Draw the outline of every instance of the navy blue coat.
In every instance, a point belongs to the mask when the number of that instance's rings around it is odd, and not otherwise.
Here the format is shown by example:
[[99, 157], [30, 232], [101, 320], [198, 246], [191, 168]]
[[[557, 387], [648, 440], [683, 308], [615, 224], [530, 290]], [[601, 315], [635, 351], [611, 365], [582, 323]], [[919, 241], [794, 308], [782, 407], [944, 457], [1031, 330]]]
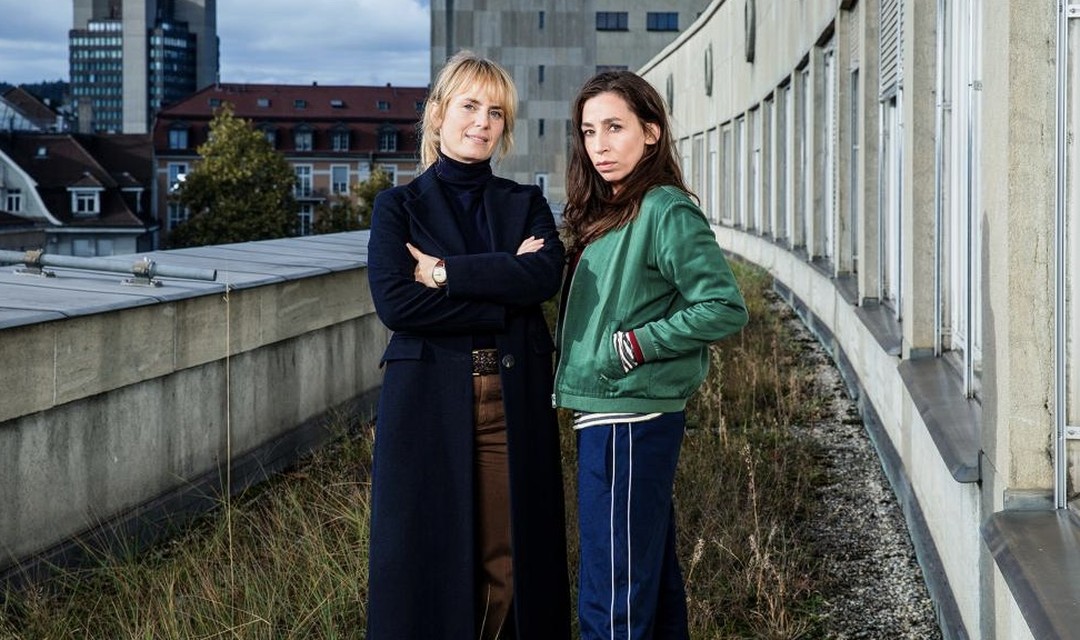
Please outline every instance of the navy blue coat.
[[[368, 254], [369, 283], [378, 316], [394, 332], [383, 357], [384, 377], [376, 423], [373, 470], [368, 616], [368, 640], [465, 640], [478, 637], [475, 616], [476, 537], [474, 533], [472, 334], [492, 333], [496, 336], [507, 421], [516, 630], [518, 640], [562, 640], [570, 637], [570, 615], [563, 492], [557, 424], [551, 401], [554, 344], [539, 305], [558, 291], [565, 254], [550, 211], [538, 188], [492, 176], [482, 195], [495, 251], [471, 256], [432, 168], [408, 184], [382, 192], [375, 200]], [[404, 245], [408, 241], [427, 254], [445, 259], [449, 285], [442, 289], [431, 289], [414, 280], [415, 263]], [[543, 250], [515, 257], [518, 246], [529, 235], [545, 238]]]

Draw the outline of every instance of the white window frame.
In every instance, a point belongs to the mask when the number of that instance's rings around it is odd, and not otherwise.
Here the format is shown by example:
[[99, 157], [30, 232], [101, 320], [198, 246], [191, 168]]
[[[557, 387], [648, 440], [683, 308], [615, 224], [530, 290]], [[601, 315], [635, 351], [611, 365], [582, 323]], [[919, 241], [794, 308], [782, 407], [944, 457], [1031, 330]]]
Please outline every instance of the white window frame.
[[22, 194], [20, 189], [7, 189], [5, 193], [5, 210], [12, 213], [18, 213], [22, 211]]
[[835, 267], [839, 264], [836, 230], [837, 226], [836, 169], [838, 130], [837, 95], [837, 75], [835, 50], [831, 40], [822, 53], [823, 87], [823, 127], [822, 188], [820, 217], [822, 225], [822, 251], [825, 259]]
[[[335, 195], [348, 195], [350, 192], [349, 169], [349, 165], [334, 164], [330, 166], [330, 171], [331, 193]], [[341, 172], [344, 172], [344, 176], [340, 176]]]
[[312, 235], [313, 231], [314, 215], [314, 204], [309, 202], [299, 203], [299, 208], [297, 212], [297, 234], [303, 236]]
[[293, 135], [294, 149], [295, 151], [304, 152], [313, 150], [314, 134], [310, 129], [301, 129], [294, 131], [294, 137]]
[[79, 217], [87, 217], [99, 215], [101, 211], [100, 202], [100, 197], [101, 189], [71, 189], [71, 207], [73, 215]]
[[296, 183], [294, 189], [294, 194], [296, 198], [311, 198], [314, 192], [313, 185], [313, 166], [306, 164], [294, 165], [294, 172], [296, 176]]

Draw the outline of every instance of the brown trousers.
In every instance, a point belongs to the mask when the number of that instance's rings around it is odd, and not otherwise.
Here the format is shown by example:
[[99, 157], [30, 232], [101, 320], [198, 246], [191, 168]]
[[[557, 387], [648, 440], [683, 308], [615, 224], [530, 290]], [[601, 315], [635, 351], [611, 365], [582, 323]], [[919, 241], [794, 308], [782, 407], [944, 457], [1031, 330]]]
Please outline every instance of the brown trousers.
[[509, 477], [506, 424], [500, 375], [474, 376], [475, 470], [476, 516], [478, 555], [479, 561], [477, 588], [478, 626], [481, 640], [513, 638], [512, 622], [504, 629], [513, 594], [513, 579], [511, 551]]

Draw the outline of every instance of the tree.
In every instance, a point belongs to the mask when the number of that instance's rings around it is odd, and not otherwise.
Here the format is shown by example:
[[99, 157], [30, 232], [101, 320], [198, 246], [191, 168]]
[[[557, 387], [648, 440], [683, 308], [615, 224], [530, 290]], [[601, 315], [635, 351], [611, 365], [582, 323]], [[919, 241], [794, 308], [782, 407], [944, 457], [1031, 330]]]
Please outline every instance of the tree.
[[180, 247], [251, 241], [292, 236], [296, 232], [297, 208], [293, 193], [296, 178], [293, 169], [283, 156], [273, 149], [263, 134], [254, 129], [250, 122], [235, 116], [227, 104], [218, 110], [211, 122], [209, 140], [197, 148], [200, 159], [178, 187], [173, 198], [191, 212], [188, 220], [174, 228], [169, 237], [169, 246]]
[[354, 184], [351, 195], [338, 196], [334, 201], [320, 204], [317, 208], [313, 230], [316, 234], [340, 232], [370, 228], [371, 214], [374, 200], [378, 193], [392, 186], [389, 175], [377, 167], [367, 179]]

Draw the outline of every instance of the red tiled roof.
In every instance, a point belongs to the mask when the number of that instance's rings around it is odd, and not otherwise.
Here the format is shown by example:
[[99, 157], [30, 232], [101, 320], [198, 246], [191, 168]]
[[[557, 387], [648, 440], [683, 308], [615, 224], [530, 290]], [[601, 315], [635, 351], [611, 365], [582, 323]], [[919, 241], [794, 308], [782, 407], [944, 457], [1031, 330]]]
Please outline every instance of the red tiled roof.
[[[129, 185], [127, 181], [118, 182], [111, 173], [123, 174], [132, 170], [148, 176], [152, 174], [149, 157], [149, 136], [78, 136], [66, 134], [27, 134], [0, 137], [0, 148], [36, 181], [38, 193], [47, 209], [65, 224], [75, 226], [140, 226], [144, 224], [132, 210], [119, 189]], [[104, 187], [100, 202], [101, 212], [99, 216], [83, 218], [73, 215], [69, 188], [75, 186]], [[125, 155], [116, 153], [117, 149], [136, 144], [146, 147], [145, 151]], [[102, 162], [108, 157], [126, 159], [130, 162], [106, 168]], [[139, 169], [137, 160], [141, 156], [146, 156], [146, 167]], [[90, 149], [108, 151], [99, 155], [92, 153]], [[123, 140], [101, 140], [105, 138], [126, 138]], [[150, 191], [149, 177], [144, 187]]]
[[428, 87], [290, 85], [258, 84], [219, 84], [209, 86], [183, 101], [165, 108], [158, 114], [158, 118], [210, 118], [215, 110], [227, 102], [233, 106], [235, 115], [252, 120], [344, 120], [367, 119], [379, 121], [393, 120], [417, 122]]
[[47, 128], [55, 124], [57, 119], [57, 113], [33, 95], [21, 87], [13, 87], [4, 93], [2, 97], [28, 119], [41, 128]]

